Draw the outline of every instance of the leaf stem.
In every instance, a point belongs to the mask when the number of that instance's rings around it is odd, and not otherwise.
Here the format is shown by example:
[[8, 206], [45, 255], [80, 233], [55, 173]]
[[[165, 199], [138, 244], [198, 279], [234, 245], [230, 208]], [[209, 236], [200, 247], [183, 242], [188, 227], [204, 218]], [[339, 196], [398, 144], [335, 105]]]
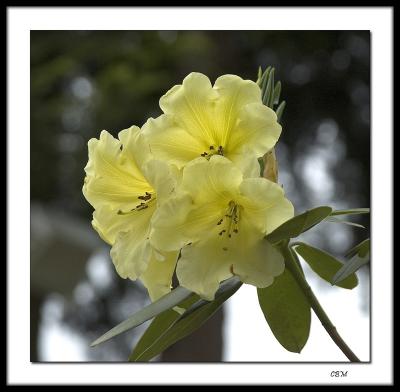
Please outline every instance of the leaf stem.
[[360, 362], [359, 358], [356, 356], [339, 334], [326, 313], [320, 304], [297, 264], [297, 257], [289, 247], [289, 241], [285, 241], [281, 243], [280, 248], [285, 259], [285, 264], [294, 277], [299, 286], [304, 293], [309, 302], [311, 307], [325, 329], [334, 342], [351, 362]]

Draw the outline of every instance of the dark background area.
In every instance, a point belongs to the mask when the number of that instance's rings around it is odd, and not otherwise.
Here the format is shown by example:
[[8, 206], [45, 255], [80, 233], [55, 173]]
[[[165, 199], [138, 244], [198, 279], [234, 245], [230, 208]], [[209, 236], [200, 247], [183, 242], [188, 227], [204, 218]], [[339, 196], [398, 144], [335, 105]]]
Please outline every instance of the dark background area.
[[[370, 206], [370, 33], [357, 31], [31, 31], [31, 343], [31, 360], [49, 360], [41, 350], [50, 324], [56, 322], [79, 336], [82, 341], [86, 357], [91, 360], [124, 360], [141, 331], [124, 335], [94, 350], [86, 349], [88, 343], [148, 301], [145, 292], [139, 284], [121, 279], [117, 276], [108, 257], [108, 248], [97, 237], [90, 224], [92, 209], [81, 193], [87, 158], [87, 141], [105, 129], [115, 136], [122, 129], [135, 125], [142, 126], [148, 117], [161, 115], [157, 100], [172, 86], [180, 83], [187, 74], [194, 71], [205, 73], [213, 83], [219, 75], [231, 73], [246, 79], [256, 80], [258, 65], [276, 67], [276, 78], [282, 82], [282, 98], [288, 102], [282, 120], [283, 130], [277, 151], [280, 168], [280, 180], [297, 211], [320, 205], [330, 205], [336, 208], [365, 207]], [[185, 343], [168, 350], [160, 359], [167, 361], [220, 361], [224, 342], [221, 330], [224, 314], [220, 312], [208, 324]], [[368, 217], [358, 217], [357, 221], [367, 226], [367, 231], [334, 224], [323, 224], [319, 230], [309, 233], [307, 239], [340, 257], [353, 245], [368, 236]], [[368, 311], [368, 295], [363, 308]], [[211, 349], [204, 350], [204, 341]]]

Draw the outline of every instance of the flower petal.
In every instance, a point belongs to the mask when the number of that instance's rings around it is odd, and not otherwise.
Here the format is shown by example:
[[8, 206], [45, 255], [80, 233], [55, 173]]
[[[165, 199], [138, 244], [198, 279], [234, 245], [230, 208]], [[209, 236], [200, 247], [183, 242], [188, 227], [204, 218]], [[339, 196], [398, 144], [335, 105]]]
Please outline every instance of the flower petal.
[[284, 260], [280, 252], [273, 247], [266, 239], [261, 239], [252, 246], [246, 248], [246, 254], [237, 254], [233, 263], [232, 270], [235, 275], [239, 276], [240, 280], [245, 283], [251, 284], [257, 287], [262, 288], [269, 286], [273, 282], [273, 278], [284, 272]]
[[147, 191], [152, 192], [153, 190], [137, 166], [134, 160], [128, 159], [124, 151], [121, 151], [121, 142], [117, 139], [113, 138], [107, 131], [102, 131], [99, 140], [95, 139], [91, 139], [88, 144], [89, 152], [89, 161], [85, 168], [86, 174], [85, 182], [83, 188], [83, 193], [86, 198], [95, 209], [105, 205], [110, 207], [115, 210], [129, 210], [135, 207], [138, 203], [137, 197]]
[[232, 152], [227, 145], [230, 137], [232, 136], [232, 132], [237, 132], [235, 125], [238, 119], [238, 116], [242, 107], [251, 103], [261, 103], [261, 92], [259, 86], [254, 82], [250, 80], [244, 80], [238, 76], [234, 75], [223, 75], [217, 79], [214, 85], [214, 89], [218, 92], [218, 99], [216, 102], [214, 121], [215, 127], [218, 131], [218, 145], [225, 146], [228, 154]]
[[118, 137], [121, 142], [123, 149], [124, 154], [133, 165], [135, 165], [139, 172], [141, 167], [152, 158], [151, 152], [148, 143], [143, 134], [140, 128], [136, 126], [131, 127], [123, 130], [118, 133]]
[[220, 282], [233, 275], [237, 275], [243, 282], [259, 287], [266, 287], [272, 283], [274, 277], [280, 275], [284, 269], [284, 261], [279, 251], [274, 248], [250, 222], [241, 222], [239, 233], [230, 238], [212, 233], [206, 238], [183, 248], [177, 266], [177, 275], [180, 285], [193, 291], [208, 300], [212, 300]]
[[118, 273], [121, 277], [135, 280], [145, 270], [151, 256], [152, 252], [149, 241], [150, 227], [150, 221], [156, 206], [154, 204], [148, 208], [123, 215], [119, 215], [108, 206], [103, 206], [94, 211], [92, 224], [103, 240], [112, 245], [111, 253], [111, 257]]
[[243, 178], [255, 178], [260, 177], [260, 165], [258, 160], [251, 150], [246, 149], [242, 149], [240, 153], [231, 154], [229, 158], [234, 162], [235, 166], [239, 168], [243, 175]]
[[244, 208], [244, 216], [264, 234], [271, 232], [277, 227], [294, 216], [294, 208], [291, 202], [285, 198], [283, 188], [275, 183], [264, 178], [248, 178], [243, 180], [240, 186], [240, 192], [242, 196], [240, 203]]
[[219, 203], [215, 201], [203, 204], [195, 208], [192, 197], [188, 193], [180, 192], [177, 196], [162, 204], [157, 210], [153, 217], [152, 222], [151, 243], [153, 247], [162, 251], [169, 251], [178, 250], [183, 246], [191, 242], [198, 240], [216, 226], [221, 216], [221, 207]]
[[183, 172], [182, 187], [188, 191], [192, 196], [195, 203], [198, 204], [209, 202], [213, 200], [219, 200], [224, 205], [231, 200], [243, 178], [242, 174], [238, 168], [232, 164], [231, 160], [219, 155], [214, 155], [208, 160], [204, 158], [199, 158], [189, 163], [185, 168]]
[[127, 232], [119, 232], [110, 253], [117, 272], [123, 278], [129, 278], [132, 280], [136, 280], [145, 271], [152, 256], [152, 249], [148, 238], [149, 234], [149, 228], [144, 226], [138, 227]]
[[124, 214], [119, 214], [108, 206], [102, 206], [93, 212], [93, 216], [92, 225], [99, 234], [102, 239], [111, 245], [115, 243], [118, 233], [128, 231], [132, 229], [140, 231], [145, 230], [149, 227], [151, 218], [156, 208], [156, 204], [150, 204], [148, 208], [141, 210], [134, 211]]
[[206, 300], [213, 300], [220, 282], [232, 276], [230, 269], [230, 263], [219, 244], [218, 237], [214, 240], [210, 241], [199, 241], [198, 243], [186, 246], [181, 251], [181, 257], [178, 261], [177, 266], [177, 277], [180, 285], [196, 293]]
[[233, 129], [229, 138], [226, 148], [228, 153], [240, 152], [242, 148], [250, 149], [257, 157], [261, 157], [269, 150], [274, 147], [279, 138], [282, 129], [273, 110], [264, 105], [261, 103], [251, 103], [241, 108], [238, 116], [238, 120]]
[[180, 168], [190, 161], [198, 157], [204, 152], [208, 150], [209, 146], [208, 142], [204, 142], [198, 137], [193, 136], [185, 129], [181, 127], [174, 121], [172, 116], [162, 115], [155, 119], [151, 118], [146, 122], [142, 128], [143, 134], [146, 138], [150, 146], [152, 152], [155, 158], [165, 160], [172, 164], [176, 165]]
[[196, 139], [200, 139], [203, 143], [209, 141], [211, 145], [215, 138], [212, 121], [213, 115], [214, 102], [218, 95], [216, 91], [212, 88], [211, 83], [207, 76], [200, 73], [192, 72], [183, 81], [182, 85], [176, 85], [165, 94], [160, 100], [160, 106], [164, 113], [173, 116], [174, 120], [178, 126], [190, 134]]
[[172, 279], [176, 264], [178, 255], [178, 252], [170, 252], [165, 255], [165, 259], [161, 261], [157, 260], [154, 256], [150, 261], [145, 271], [144, 271], [140, 278], [143, 283], [148, 290], [150, 298], [153, 302], [160, 298], [171, 291]]
[[179, 180], [181, 174], [175, 166], [169, 165], [164, 161], [156, 160], [149, 160], [143, 167], [143, 172], [150, 183], [155, 190], [156, 194], [157, 202], [159, 204], [171, 197], [176, 187]]

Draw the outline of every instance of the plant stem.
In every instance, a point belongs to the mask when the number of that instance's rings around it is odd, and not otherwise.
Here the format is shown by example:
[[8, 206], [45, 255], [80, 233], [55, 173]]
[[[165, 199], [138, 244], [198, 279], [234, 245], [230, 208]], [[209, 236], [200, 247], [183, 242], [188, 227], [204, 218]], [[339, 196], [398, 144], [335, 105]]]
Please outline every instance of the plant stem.
[[297, 257], [294, 253], [294, 251], [289, 248], [288, 241], [284, 241], [280, 247], [285, 259], [286, 266], [292, 274], [296, 281], [308, 300], [311, 307], [325, 329], [334, 342], [351, 362], [361, 362], [349, 347], [339, 334], [322, 307], [319, 302], [305, 278], [296, 261]]

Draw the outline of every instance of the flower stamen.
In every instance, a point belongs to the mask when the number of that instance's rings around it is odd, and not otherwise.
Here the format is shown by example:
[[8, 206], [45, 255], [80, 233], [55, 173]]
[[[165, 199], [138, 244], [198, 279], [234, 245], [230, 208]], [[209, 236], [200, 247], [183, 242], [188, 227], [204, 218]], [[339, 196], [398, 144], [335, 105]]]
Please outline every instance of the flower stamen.
[[120, 210], [116, 213], [119, 215], [125, 215], [130, 214], [136, 211], [140, 211], [145, 209], [148, 208], [150, 203], [156, 200], [155, 194], [153, 193], [145, 192], [145, 194], [137, 197], [140, 200], [144, 200], [134, 208], [128, 211], [124, 211]]
[[223, 236], [225, 232], [226, 233], [228, 238], [232, 238], [232, 233], [238, 234], [239, 230], [240, 212], [241, 206], [237, 204], [233, 201], [230, 201], [228, 207], [227, 213], [217, 222], [217, 225], [221, 225], [224, 221], [224, 218], [228, 218], [227, 220], [225, 228], [218, 232], [218, 236]]
[[211, 145], [209, 148], [210, 152], [211, 153], [209, 153], [205, 151], [204, 152], [200, 154], [200, 156], [205, 157], [209, 160], [213, 155], [219, 155], [224, 156], [224, 150], [223, 146], [219, 146], [217, 150], [216, 150], [214, 145]]

